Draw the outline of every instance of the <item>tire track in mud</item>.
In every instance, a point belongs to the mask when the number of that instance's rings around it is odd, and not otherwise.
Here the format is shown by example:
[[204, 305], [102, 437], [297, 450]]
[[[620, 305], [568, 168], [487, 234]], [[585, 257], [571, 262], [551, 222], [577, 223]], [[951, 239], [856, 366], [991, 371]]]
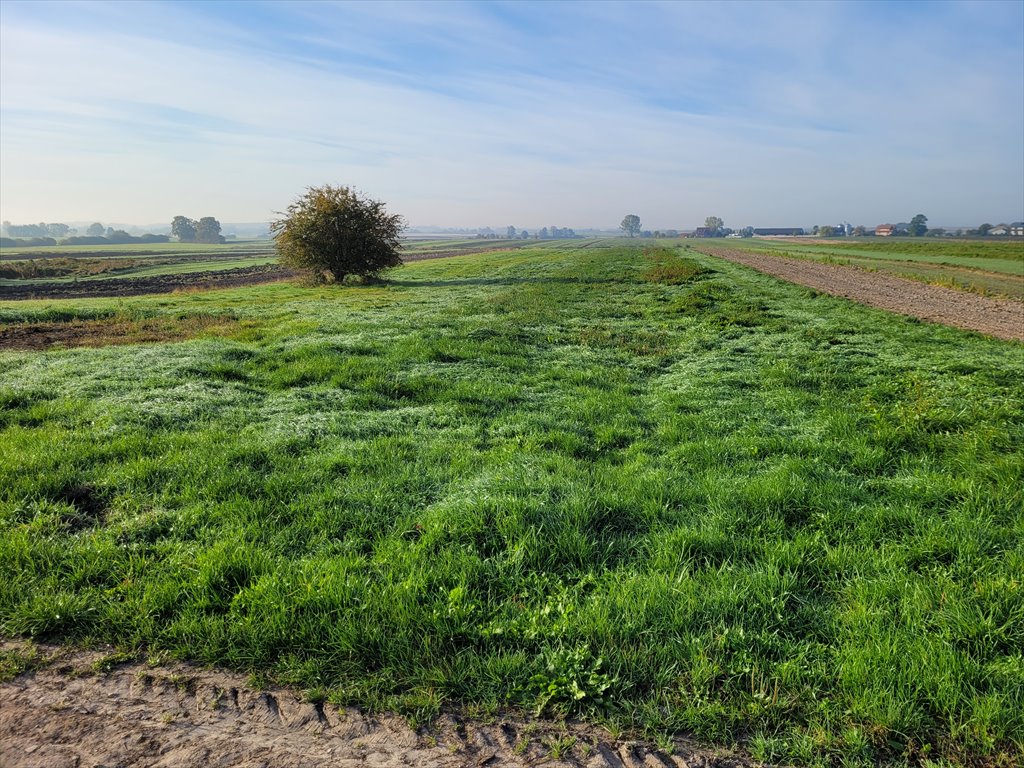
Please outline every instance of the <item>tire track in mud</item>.
[[1006, 340], [1024, 341], [1024, 303], [1010, 299], [989, 297], [874, 272], [869, 272], [849, 267], [701, 244], [693, 248], [699, 252], [746, 266], [761, 272], [832, 295], [847, 298], [863, 304], [928, 321], [965, 329]]
[[685, 741], [677, 741], [671, 754], [648, 743], [612, 739], [605, 731], [579, 723], [561, 723], [506, 716], [484, 724], [446, 713], [427, 728], [415, 731], [401, 718], [390, 715], [368, 715], [357, 710], [304, 700], [296, 691], [278, 687], [258, 691], [248, 686], [243, 675], [175, 663], [153, 667], [137, 661], [110, 663], [102, 652], [73, 650], [6, 641], [0, 647], [5, 652], [38, 653], [33, 668], [0, 685], [0, 764], [6, 768], [67, 768], [83, 766], [146, 766], [150, 768], [233, 766], [240, 768], [377, 767], [538, 766], [588, 768], [749, 768], [756, 763], [734, 755], [700, 749]]

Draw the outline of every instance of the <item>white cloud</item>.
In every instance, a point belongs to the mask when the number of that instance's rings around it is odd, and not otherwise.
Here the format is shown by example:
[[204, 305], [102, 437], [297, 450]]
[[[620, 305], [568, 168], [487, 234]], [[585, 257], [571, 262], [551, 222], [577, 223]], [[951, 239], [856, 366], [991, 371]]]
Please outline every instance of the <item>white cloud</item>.
[[[749, 5], [746, 28], [736, 26], [737, 8], [669, 4], [641, 10], [666, 27], [652, 32], [657, 45], [635, 47], [635, 61], [615, 50], [601, 60], [594, 51], [643, 27], [631, 6], [594, 6], [593, 17], [573, 28], [563, 23], [572, 6], [559, 6], [538, 45], [563, 44], [562, 50], [527, 49], [522, 30], [502, 28], [479, 6], [355, 6], [359, 30], [398, 10], [403, 16], [395, 39], [424, 40], [455, 57], [432, 82], [430, 66], [405, 63], [393, 41], [341, 34], [345, 23], [316, 5], [299, 9], [322, 20], [315, 32], [305, 31], [310, 48], [265, 48], [261, 35], [243, 28], [208, 29], [191, 42], [181, 31], [197, 21], [148, 5], [146, 25], [106, 16], [110, 26], [49, 26], [19, 15], [5, 20], [0, 41], [0, 197], [4, 219], [158, 221], [182, 212], [231, 220], [260, 220], [281, 209], [308, 184], [353, 183], [419, 223], [613, 226], [629, 208], [654, 227], [687, 226], [714, 212], [733, 224], [806, 224], [849, 219], [871, 223], [923, 209], [933, 221], [1020, 215], [1024, 205], [1024, 120], [1018, 102], [999, 98], [1008, 84], [1021, 90], [1021, 48], [1012, 46], [950, 60], [945, 28], [927, 29], [903, 42], [890, 32], [860, 39], [871, 26], [851, 19], [848, 9]], [[602, 24], [622, 27], [608, 39], [597, 39]], [[684, 29], [677, 51], [662, 43]], [[343, 64], [331, 58], [332, 49], [357, 60]], [[169, 26], [174, 39], [158, 39]]]

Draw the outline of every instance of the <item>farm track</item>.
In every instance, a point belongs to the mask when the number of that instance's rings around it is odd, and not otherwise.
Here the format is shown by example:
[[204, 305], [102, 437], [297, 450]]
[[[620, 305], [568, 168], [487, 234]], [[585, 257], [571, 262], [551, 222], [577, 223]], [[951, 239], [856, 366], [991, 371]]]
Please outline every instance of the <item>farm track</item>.
[[752, 268], [758, 271], [835, 296], [840, 296], [870, 306], [1007, 340], [1024, 341], [1024, 303], [1015, 300], [989, 297], [854, 268], [701, 244], [698, 251]]
[[[241, 674], [207, 670], [177, 662], [153, 667], [140, 662], [106, 664], [104, 653], [37, 646], [45, 660], [36, 668], [0, 685], [0, 764], [7, 768], [58, 768], [101, 765], [163, 767], [202, 767], [228, 765], [240, 768], [360, 767], [364, 766], [442, 768], [461, 766], [529, 766], [606, 768], [746, 768], [754, 764], [736, 756], [700, 750], [678, 741], [672, 755], [641, 742], [611, 740], [607, 733], [586, 725], [503, 718], [481, 725], [445, 713], [430, 728], [415, 732], [399, 716], [369, 716], [356, 710], [304, 701], [296, 691], [278, 688], [252, 689]], [[27, 651], [22, 642], [4, 642], [0, 646], [5, 651]], [[551, 754], [558, 744], [563, 752], [556, 760]]]

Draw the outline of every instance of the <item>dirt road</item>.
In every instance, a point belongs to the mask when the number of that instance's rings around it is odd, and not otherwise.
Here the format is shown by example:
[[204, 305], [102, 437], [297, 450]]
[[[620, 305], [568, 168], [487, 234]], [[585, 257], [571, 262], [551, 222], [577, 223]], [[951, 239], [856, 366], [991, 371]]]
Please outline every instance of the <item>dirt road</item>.
[[847, 298], [871, 306], [929, 321], [975, 331], [1001, 339], [1024, 341], [1024, 303], [1010, 299], [994, 298], [849, 267], [701, 244], [696, 248], [701, 252], [747, 266], [764, 273], [826, 293]]
[[[237, 768], [347, 768], [415, 766], [422, 768], [454, 768], [460, 766], [567, 766], [599, 768], [750, 768], [750, 761], [677, 742], [671, 754], [647, 744], [612, 739], [606, 732], [585, 725], [502, 717], [485, 724], [444, 715], [429, 728], [414, 732], [401, 717], [364, 715], [358, 711], [305, 701], [294, 691], [280, 688], [252, 689], [242, 675], [175, 663], [151, 666], [141, 662], [119, 663], [99, 652], [71, 651], [39, 646], [44, 661], [0, 686], [0, 765], [4, 768], [92, 768], [96, 767], [199, 768], [230, 766]], [[0, 651], [20, 653], [27, 645], [10, 640], [0, 645]]]

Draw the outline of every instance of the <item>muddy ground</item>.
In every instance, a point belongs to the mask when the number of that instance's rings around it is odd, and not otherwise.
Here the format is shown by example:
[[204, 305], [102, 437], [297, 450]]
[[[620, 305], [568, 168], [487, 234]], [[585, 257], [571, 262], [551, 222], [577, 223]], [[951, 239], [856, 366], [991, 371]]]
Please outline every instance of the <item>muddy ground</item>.
[[430, 726], [414, 731], [403, 719], [389, 715], [367, 715], [357, 710], [304, 700], [297, 691], [276, 687], [255, 690], [243, 675], [174, 662], [154, 665], [98, 651], [72, 650], [7, 641], [0, 644], [8, 658], [29, 658], [28, 669], [0, 685], [0, 765], [4, 768], [78, 768], [119, 767], [174, 768], [231, 766], [239, 768], [347, 768], [417, 766], [424, 768], [454, 768], [460, 766], [530, 766], [607, 768], [749, 768], [756, 763], [734, 755], [700, 749], [684, 741], [676, 741], [669, 751], [644, 742], [612, 738], [607, 732], [581, 723], [540, 721], [520, 716], [501, 716], [487, 722], [472, 721], [445, 713]]
[[1024, 341], [1024, 301], [989, 297], [854, 268], [701, 244], [698, 250], [822, 292], [851, 299], [860, 303], [928, 321], [970, 330], [1001, 339]]
[[87, 320], [0, 325], [0, 350], [36, 351], [56, 348], [95, 347], [115, 345], [181, 341], [199, 336], [228, 336], [240, 326], [239, 320], [229, 315], [197, 315], [183, 318], [161, 317], [134, 321], [117, 319]]

